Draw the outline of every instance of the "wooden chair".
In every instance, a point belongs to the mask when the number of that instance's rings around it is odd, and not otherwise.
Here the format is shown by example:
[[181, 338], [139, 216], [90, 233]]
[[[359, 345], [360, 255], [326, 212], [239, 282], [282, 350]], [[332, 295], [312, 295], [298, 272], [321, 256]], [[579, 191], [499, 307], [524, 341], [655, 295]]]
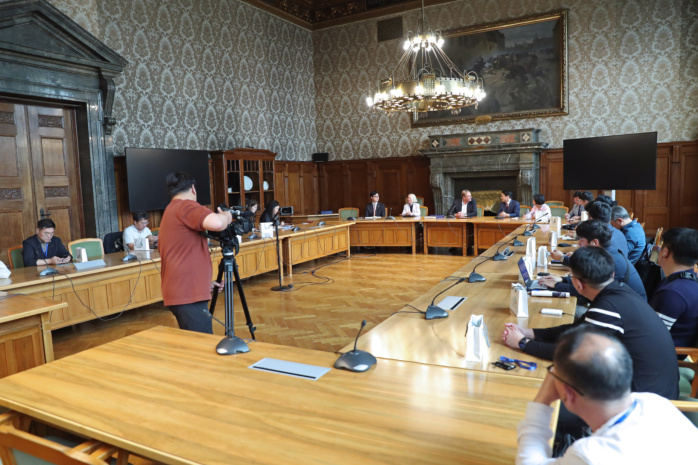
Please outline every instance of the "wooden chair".
[[24, 268], [23, 256], [22, 258], [23, 245], [11, 247], [8, 249], [9, 265], [10, 269], [20, 268]]
[[483, 217], [484, 215], [484, 207], [481, 205], [476, 205], [477, 211], [477, 216], [479, 217]]
[[99, 259], [104, 257], [104, 250], [103, 241], [98, 238], [86, 238], [73, 241], [68, 244], [68, 248], [70, 252], [73, 257], [77, 256], [76, 248], [81, 247], [85, 248], [87, 252], [88, 260]]
[[680, 392], [679, 399], [671, 402], [692, 422], [698, 427], [698, 348], [684, 347], [677, 347], [676, 351], [678, 355], [686, 355], [690, 357], [685, 360], [679, 360], [679, 367], [680, 377], [679, 384]]
[[158, 236], [159, 232], [159, 227], [155, 228], [152, 228], [151, 230], [151, 234], [154, 236]]
[[359, 214], [359, 209], [357, 208], [352, 207], [348, 207], [346, 208], [340, 208], [338, 212], [339, 214], [339, 220], [341, 221], [345, 221], [350, 217], [358, 218]]
[[[0, 455], [3, 465], [10, 465], [37, 464], [36, 460], [27, 459], [25, 455], [58, 465], [107, 465], [111, 463], [111, 457], [117, 454], [116, 465], [127, 465], [129, 453], [112, 446], [93, 440], [89, 440], [73, 447], [62, 444], [49, 439], [40, 437], [27, 432], [31, 419], [17, 412], [11, 411], [0, 416]], [[16, 450], [24, 454], [15, 455]]]
[[423, 205], [422, 207], [420, 203], [420, 213], [421, 217], [425, 217], [428, 216], [428, 207], [424, 206]]
[[551, 212], [551, 216], [554, 216], [559, 217], [564, 219], [569, 210], [568, 207], [562, 206], [551, 206], [549, 205]]
[[520, 214], [519, 212], [520, 217], [522, 217], [526, 214], [529, 213], [532, 207], [525, 205], [520, 205]]
[[564, 202], [560, 201], [552, 201], [548, 200], [550, 201], [546, 201], [546, 203], [549, 207], [558, 206], [563, 207], [565, 206]]

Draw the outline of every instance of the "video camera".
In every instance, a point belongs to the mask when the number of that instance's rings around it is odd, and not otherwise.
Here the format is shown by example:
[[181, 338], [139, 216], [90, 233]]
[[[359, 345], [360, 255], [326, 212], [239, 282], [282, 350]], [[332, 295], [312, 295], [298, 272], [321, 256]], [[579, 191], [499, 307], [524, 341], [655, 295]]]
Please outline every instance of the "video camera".
[[237, 235], [241, 236], [251, 231], [253, 226], [253, 221], [249, 221], [244, 215], [243, 207], [239, 206], [234, 206], [230, 209], [226, 204], [222, 203], [218, 206], [223, 212], [230, 211], [234, 220], [229, 224], [227, 228], [222, 231], [209, 231], [209, 234], [224, 243], [229, 242], [237, 242]]

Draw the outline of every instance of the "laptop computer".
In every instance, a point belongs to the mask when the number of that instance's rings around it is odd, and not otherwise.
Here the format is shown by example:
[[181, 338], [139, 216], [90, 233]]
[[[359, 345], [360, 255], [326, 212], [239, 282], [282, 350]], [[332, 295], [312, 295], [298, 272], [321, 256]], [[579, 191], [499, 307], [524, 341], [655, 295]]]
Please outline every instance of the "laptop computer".
[[534, 290], [549, 290], [549, 288], [543, 285], [539, 284], [538, 280], [532, 280], [526, 265], [523, 257], [519, 259], [518, 264], [520, 274], [525, 284], [527, 291]]

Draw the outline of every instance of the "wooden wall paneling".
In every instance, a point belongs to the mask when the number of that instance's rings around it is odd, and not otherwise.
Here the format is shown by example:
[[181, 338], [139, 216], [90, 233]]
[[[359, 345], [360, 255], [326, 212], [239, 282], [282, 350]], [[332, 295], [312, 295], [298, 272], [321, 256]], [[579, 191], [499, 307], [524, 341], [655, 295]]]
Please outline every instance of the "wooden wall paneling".
[[[346, 178], [347, 182], [345, 190], [348, 186], [349, 204], [341, 207], [355, 207], [359, 209], [359, 215], [364, 217], [364, 209], [370, 200], [369, 193], [374, 190], [379, 190], [376, 185], [377, 169], [376, 162], [363, 161], [345, 162], [346, 170], [348, 177]], [[379, 191], [381, 196], [385, 193]], [[379, 199], [384, 203], [384, 198]]]
[[23, 240], [34, 234], [37, 220], [32, 183], [31, 162], [28, 140], [26, 118], [24, 106], [0, 102], [0, 160], [0, 222], [3, 226], [3, 232], [0, 236], [0, 258], [9, 265], [7, 250], [10, 247], [21, 245]]
[[386, 163], [382, 164], [377, 168], [376, 177], [377, 181], [376, 188], [379, 192], [381, 196], [381, 202], [385, 204], [387, 215], [400, 215], [404, 202], [406, 183], [406, 177], [402, 174], [407, 165], [397, 161], [392, 163]]
[[657, 158], [657, 177], [656, 190], [647, 192], [640, 217], [641, 221], [645, 223], [646, 230], [654, 230], [660, 227], [666, 228], [670, 227], [669, 207], [670, 201], [671, 171], [671, 158], [672, 152], [671, 147], [666, 145], [658, 147]]
[[698, 144], [681, 144], [674, 147], [672, 154], [672, 175], [671, 224], [691, 228], [698, 229]]
[[309, 164], [303, 162], [300, 166], [300, 175], [302, 176], [301, 191], [301, 199], [303, 199], [303, 203], [304, 209], [303, 214], [312, 214], [320, 212], [318, 190], [318, 171], [316, 163]]
[[320, 210], [326, 210], [337, 211], [341, 208], [355, 206], [350, 204], [348, 190], [345, 190], [345, 166], [340, 163], [323, 163], [319, 165], [320, 177]]

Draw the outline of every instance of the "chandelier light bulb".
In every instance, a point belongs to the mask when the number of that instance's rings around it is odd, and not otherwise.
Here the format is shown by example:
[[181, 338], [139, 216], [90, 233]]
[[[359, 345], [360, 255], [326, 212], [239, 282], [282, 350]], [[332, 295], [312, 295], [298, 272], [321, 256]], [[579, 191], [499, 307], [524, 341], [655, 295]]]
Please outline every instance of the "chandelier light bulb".
[[415, 94], [418, 95], [423, 95], [424, 91], [424, 89], [422, 85], [419, 85], [415, 87]]
[[411, 43], [409, 40], [409, 39], [404, 42], [403, 47], [404, 50], [408, 50], [410, 47]]
[[367, 97], [366, 100], [367, 106], [372, 107], [374, 102], [373, 103], [373, 99], [371, 97]]
[[437, 41], [437, 46], [440, 48], [442, 48], [445, 41], [444, 40], [442, 37], [439, 37]]

